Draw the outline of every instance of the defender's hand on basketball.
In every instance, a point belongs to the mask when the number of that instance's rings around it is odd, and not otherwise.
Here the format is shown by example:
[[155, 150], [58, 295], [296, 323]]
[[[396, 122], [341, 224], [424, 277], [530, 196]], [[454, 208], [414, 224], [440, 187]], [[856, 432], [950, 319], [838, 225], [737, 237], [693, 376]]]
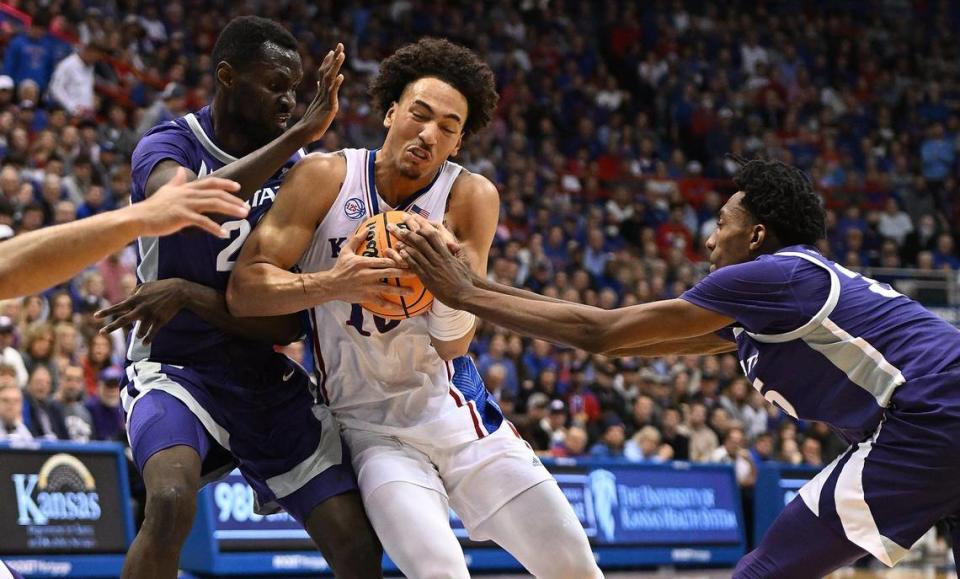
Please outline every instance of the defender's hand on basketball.
[[334, 299], [356, 303], [368, 303], [388, 307], [393, 305], [383, 298], [384, 295], [408, 296], [413, 292], [410, 288], [389, 285], [384, 281], [391, 278], [406, 278], [414, 276], [409, 270], [401, 268], [390, 258], [371, 257], [362, 255], [362, 249], [366, 241], [366, 231], [360, 229], [342, 248], [335, 264], [329, 272], [330, 276], [336, 280], [337, 287], [334, 293]]
[[215, 214], [238, 218], [246, 217], [250, 210], [243, 201], [231, 193], [240, 190], [240, 185], [234, 181], [210, 177], [193, 181], [188, 183], [185, 169], [179, 168], [173, 178], [143, 202], [131, 205], [121, 210], [133, 216], [139, 222], [142, 236], [161, 236], [170, 234], [190, 226], [196, 226], [216, 236], [223, 238], [230, 237], [216, 222], [204, 214]]
[[335, 49], [328, 52], [320, 66], [318, 72], [319, 79], [317, 85], [318, 91], [312, 102], [308, 106], [304, 115], [297, 124], [297, 128], [302, 130], [304, 137], [304, 146], [320, 139], [332, 123], [339, 109], [338, 91], [345, 77], [339, 72], [345, 60], [344, 46], [338, 43]]
[[118, 303], [95, 313], [95, 317], [99, 319], [113, 317], [112, 321], [99, 331], [105, 335], [115, 330], [131, 326], [136, 322], [141, 322], [136, 335], [146, 343], [150, 343], [160, 329], [184, 308], [187, 302], [190, 282], [175, 278], [144, 283], [138, 286], [130, 296]]
[[442, 223], [432, 222], [420, 215], [412, 213], [408, 215], [403, 223], [409, 231], [418, 232], [423, 229], [435, 229], [451, 253], [458, 258], [462, 257], [463, 249], [458, 239]]
[[408, 219], [406, 228], [393, 227], [390, 231], [402, 241], [398, 248], [399, 256], [420, 279], [430, 292], [443, 303], [454, 308], [458, 308], [464, 295], [472, 288], [474, 274], [469, 265], [451, 251], [451, 238], [454, 249], [461, 248], [452, 235], [440, 225], [423, 220], [411, 227], [412, 220]]

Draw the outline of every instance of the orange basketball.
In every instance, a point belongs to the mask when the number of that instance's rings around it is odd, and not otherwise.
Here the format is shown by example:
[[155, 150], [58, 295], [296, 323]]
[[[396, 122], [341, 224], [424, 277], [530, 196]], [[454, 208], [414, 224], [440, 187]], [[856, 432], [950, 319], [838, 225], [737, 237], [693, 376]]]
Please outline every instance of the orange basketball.
[[[390, 278], [388, 283], [401, 287], [411, 288], [414, 292], [408, 296], [384, 295], [383, 298], [392, 303], [390, 307], [367, 303], [360, 304], [364, 309], [385, 319], [400, 320], [410, 318], [425, 312], [433, 304], [433, 297], [417, 277], [409, 278]], [[366, 230], [366, 240], [358, 249], [359, 254], [370, 257], [385, 257], [385, 249], [395, 246], [398, 240], [387, 229], [387, 224], [394, 224], [403, 227], [403, 223], [408, 214], [402, 211], [390, 211], [372, 216], [359, 226], [358, 230]]]

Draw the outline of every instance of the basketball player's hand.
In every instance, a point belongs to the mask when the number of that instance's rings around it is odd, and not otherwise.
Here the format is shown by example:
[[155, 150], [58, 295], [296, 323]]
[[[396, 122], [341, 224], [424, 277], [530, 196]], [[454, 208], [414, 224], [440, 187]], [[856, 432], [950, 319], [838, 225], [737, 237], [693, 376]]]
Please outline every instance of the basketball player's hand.
[[394, 227], [391, 232], [402, 241], [397, 247], [400, 256], [436, 298], [448, 306], [455, 308], [460, 307], [460, 300], [473, 286], [474, 273], [464, 259], [459, 258], [451, 251], [450, 244], [451, 234], [443, 227], [433, 223], [420, 223], [415, 232], [408, 219], [408, 229]]
[[[462, 246], [456, 236], [451, 232], [441, 223], [433, 222], [417, 214], [409, 214], [402, 224], [407, 231], [418, 232], [424, 228], [435, 229], [443, 240], [450, 252], [459, 259], [465, 259]], [[396, 251], [388, 249], [387, 254], [404, 267], [408, 267], [405, 262]], [[396, 231], [404, 229], [397, 225], [389, 224], [388, 229], [396, 234]]]
[[328, 52], [320, 66], [318, 72], [317, 94], [308, 106], [304, 115], [298, 122], [296, 128], [301, 130], [304, 136], [304, 145], [318, 141], [325, 133], [333, 121], [339, 109], [338, 92], [345, 77], [339, 72], [345, 60], [344, 46], [338, 43], [335, 49]]
[[117, 329], [129, 327], [139, 321], [140, 325], [136, 335], [146, 343], [150, 343], [160, 329], [185, 307], [191, 283], [181, 279], [173, 278], [140, 284], [131, 295], [118, 303], [95, 313], [97, 319], [113, 318], [111, 322], [104, 326], [99, 332], [107, 334]]
[[205, 214], [215, 214], [238, 218], [246, 217], [250, 209], [243, 201], [231, 193], [240, 190], [240, 184], [230, 180], [210, 177], [188, 182], [186, 171], [180, 167], [174, 177], [143, 202], [131, 205], [121, 210], [127, 212], [140, 226], [142, 236], [161, 236], [171, 234], [190, 226], [196, 226], [218, 237], [226, 238], [230, 235], [221, 229], [220, 225]]
[[390, 258], [365, 256], [358, 253], [366, 242], [366, 231], [360, 230], [343, 246], [335, 264], [329, 272], [330, 277], [336, 281], [337, 288], [333, 293], [333, 299], [356, 303], [368, 303], [388, 307], [393, 305], [382, 297], [385, 295], [408, 296], [412, 294], [412, 289], [385, 283], [385, 280], [396, 277], [407, 278], [414, 276], [409, 270], [400, 267]]

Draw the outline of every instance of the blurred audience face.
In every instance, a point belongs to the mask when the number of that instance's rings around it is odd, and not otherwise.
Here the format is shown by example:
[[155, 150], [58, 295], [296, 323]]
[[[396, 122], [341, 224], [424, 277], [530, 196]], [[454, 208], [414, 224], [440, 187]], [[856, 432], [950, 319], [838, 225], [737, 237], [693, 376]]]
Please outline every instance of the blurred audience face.
[[565, 446], [572, 457], [582, 455], [585, 453], [588, 441], [587, 432], [582, 428], [578, 426], [573, 426], [568, 429], [565, 438]]
[[99, 383], [99, 397], [101, 401], [105, 406], [114, 408], [120, 405], [120, 380], [111, 379], [109, 380], [101, 380]]
[[16, 425], [22, 420], [23, 410], [23, 398], [22, 393], [19, 388], [14, 383], [13, 385], [0, 383], [0, 422], [0, 426], [8, 427]]
[[84, 397], [85, 383], [83, 369], [79, 366], [70, 365], [61, 373], [58, 394], [61, 402], [68, 403], [79, 401]]
[[52, 376], [45, 366], [37, 366], [30, 376], [27, 386], [27, 392], [35, 399], [42, 402], [48, 400], [52, 389]]

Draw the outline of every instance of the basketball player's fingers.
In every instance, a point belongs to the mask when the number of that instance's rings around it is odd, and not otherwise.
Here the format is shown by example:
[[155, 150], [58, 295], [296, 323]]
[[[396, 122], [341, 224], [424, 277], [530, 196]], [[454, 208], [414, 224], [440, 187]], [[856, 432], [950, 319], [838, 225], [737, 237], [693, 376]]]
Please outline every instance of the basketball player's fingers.
[[217, 214], [241, 218], [246, 217], [249, 212], [249, 208], [243, 203], [237, 204], [227, 198], [234, 196], [222, 192], [218, 192], [214, 195], [203, 196], [195, 199], [189, 200], [182, 206], [187, 210], [197, 214]]
[[401, 255], [409, 265], [411, 271], [417, 275], [421, 280], [428, 279], [429, 263], [419, 252], [407, 248], [400, 251]]
[[156, 324], [151, 323], [147, 322], [141, 322], [140, 329], [138, 332], [138, 336], [143, 342], [148, 344], [152, 339], [151, 335], [155, 335]]
[[134, 310], [117, 317], [111, 322], [100, 329], [100, 334], [109, 334], [118, 329], [121, 329], [134, 324], [138, 320], [138, 316], [134, 315]]
[[413, 294], [413, 290], [407, 287], [388, 284], [384, 284], [379, 290], [380, 295], [390, 295], [401, 296], [405, 297]]
[[344, 244], [341, 248], [340, 255], [346, 254], [351, 255], [355, 254], [357, 249], [365, 242], [367, 232], [362, 228], [357, 230], [347, 243]]
[[400, 255], [397, 249], [391, 248], [386, 248], [385, 253], [389, 259], [393, 260], [396, 266], [402, 268], [407, 268], [407, 264]]
[[443, 237], [438, 229], [432, 227], [428, 228], [425, 227], [421, 229], [415, 237], [419, 237], [425, 240], [438, 257], [446, 258], [449, 254], [452, 256], [447, 248], [446, 241]]
[[221, 239], [228, 239], [231, 235], [217, 223], [208, 217], [199, 213], [192, 213], [187, 216], [188, 223], [197, 227]]
[[367, 271], [364, 278], [371, 280], [394, 278], [399, 278], [403, 279], [407, 278], [416, 277], [408, 269], [404, 269], [393, 267], [378, 269]]
[[342, 45], [338, 45], [337, 49], [334, 53], [327, 76], [332, 80], [339, 72], [345, 60], [345, 54], [342, 48]]
[[126, 299], [113, 305], [95, 312], [94, 317], [97, 319], [101, 319], [114, 316], [125, 312], [132, 308], [133, 306], [129, 299]]
[[137, 337], [141, 339], [145, 338], [148, 333], [150, 328], [153, 324], [153, 319], [144, 317], [140, 319], [140, 324], [138, 328], [136, 333]]
[[[190, 182], [184, 186], [196, 190], [217, 190], [231, 192], [239, 191], [241, 187], [239, 183], [233, 180], [216, 177], [207, 177]], [[240, 202], [243, 203], [242, 199]]]
[[345, 78], [343, 74], [339, 74], [334, 81], [332, 88], [330, 89], [331, 99], [332, 102], [338, 104], [338, 92]]
[[187, 180], [187, 176], [186, 169], [182, 166], [177, 168], [174, 175], [165, 185], [178, 186], [185, 184]]
[[151, 343], [156, 336], [159, 331], [165, 324], [157, 323], [156, 322], [151, 324], [148, 330], [142, 340], [147, 344]]
[[406, 217], [402, 223], [402, 226], [392, 223], [387, 225], [388, 230], [401, 239], [412, 232], [414, 233], [418, 230], [420, 226], [414, 219], [414, 215], [412, 213]]
[[419, 233], [413, 233], [405, 237], [404, 246], [400, 251], [401, 256], [405, 257], [409, 261], [409, 255], [419, 259], [424, 266], [436, 264], [437, 253], [433, 248], [425, 237]]
[[387, 257], [373, 257], [361, 256], [356, 261], [357, 266], [363, 268], [374, 269], [380, 277], [390, 277], [382, 273], [384, 270], [396, 267], [396, 263], [391, 259]]

